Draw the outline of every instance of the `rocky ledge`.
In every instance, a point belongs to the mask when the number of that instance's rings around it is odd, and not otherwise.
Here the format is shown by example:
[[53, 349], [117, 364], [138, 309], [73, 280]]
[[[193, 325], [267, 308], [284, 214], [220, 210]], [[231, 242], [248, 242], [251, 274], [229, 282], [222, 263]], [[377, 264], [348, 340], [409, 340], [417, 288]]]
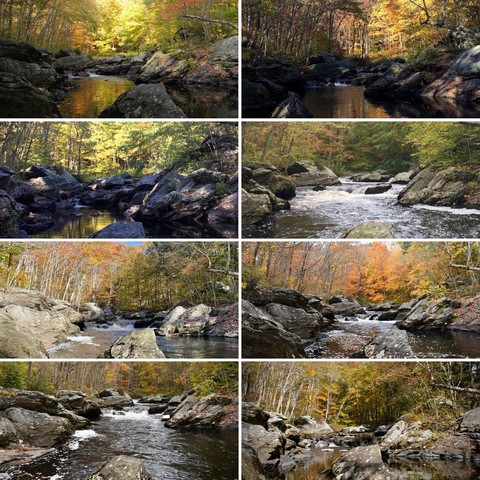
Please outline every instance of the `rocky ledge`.
[[[101, 178], [89, 183], [81, 183], [63, 168], [43, 165], [29, 167], [18, 174], [8, 167], [0, 167], [0, 237], [25, 237], [46, 231], [55, 225], [53, 218], [59, 215], [66, 217], [80, 215], [87, 208], [92, 209], [92, 214], [98, 214], [95, 209], [105, 210], [112, 213], [121, 220], [96, 233], [93, 238], [143, 238], [157, 235], [156, 228], [161, 224], [172, 229], [177, 237], [195, 237], [206, 231], [211, 236], [231, 238], [237, 235], [238, 182], [235, 172], [227, 173], [202, 168], [187, 175], [182, 174], [168, 167], [160, 172], [135, 179], [130, 174], [122, 174], [111, 177]], [[235, 164], [237, 155], [237, 142], [233, 137], [213, 135], [205, 139], [197, 151], [208, 158], [214, 152], [227, 163]]]
[[393, 424], [371, 428], [365, 425], [349, 427], [336, 431], [324, 422], [306, 416], [291, 420], [279, 413], [265, 412], [253, 403], [242, 403], [242, 468], [245, 480], [283, 478], [300, 464], [306, 462], [314, 462], [316, 457], [332, 451], [332, 444], [342, 452], [330, 468], [324, 471], [321, 478], [327, 480], [348, 478], [354, 480], [394, 478], [384, 459], [400, 458], [429, 460], [470, 461], [472, 454], [478, 451], [480, 435], [480, 409], [475, 409], [464, 413], [460, 419], [457, 427], [443, 434], [439, 438], [420, 421], [412, 422], [400, 419]]

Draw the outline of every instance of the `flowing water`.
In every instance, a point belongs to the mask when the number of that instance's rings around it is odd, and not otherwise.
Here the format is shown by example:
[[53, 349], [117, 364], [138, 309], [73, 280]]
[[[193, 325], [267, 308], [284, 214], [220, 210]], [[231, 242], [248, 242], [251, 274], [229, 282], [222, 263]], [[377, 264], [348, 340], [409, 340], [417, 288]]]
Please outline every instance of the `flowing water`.
[[[376, 336], [380, 334], [397, 328], [394, 321], [385, 321], [369, 320], [370, 314], [345, 317], [346, 316], [337, 316], [331, 330], [323, 332], [313, 344], [307, 347], [307, 351], [315, 358], [347, 358], [359, 351], [365, 344]], [[420, 358], [477, 358], [480, 354], [480, 333], [454, 330], [440, 331], [438, 329], [418, 332], [407, 332], [409, 343], [415, 355]]]
[[[50, 358], [97, 358], [101, 355], [119, 338], [135, 330], [133, 326], [133, 320], [118, 319], [113, 325], [102, 325], [88, 324], [87, 328], [79, 335], [68, 337], [68, 341], [51, 347], [48, 351]], [[165, 337], [157, 336], [157, 345], [163, 351], [167, 358], [238, 358], [238, 338], [210, 337], [195, 337], [191, 336], [181, 337]]]
[[64, 99], [57, 104], [63, 118], [98, 118], [100, 114], [104, 109], [113, 104], [120, 95], [134, 86], [134, 82], [124, 77], [116, 76], [104, 76], [92, 74], [87, 77], [74, 77], [74, 81], [78, 84], [79, 88], [67, 92]]
[[365, 87], [337, 84], [338, 85], [312, 88], [308, 88], [302, 97], [302, 101], [315, 118], [420, 118], [457, 117], [461, 118], [472, 117], [480, 118], [480, 112], [474, 105], [471, 109], [458, 105], [445, 105], [431, 101], [422, 103], [421, 99], [415, 98], [413, 103], [388, 101], [380, 102], [369, 99], [364, 96]]
[[158, 415], [147, 414], [148, 405], [137, 405], [118, 412], [108, 409], [104, 410], [104, 415], [87, 430], [79, 430], [67, 444], [46, 457], [30, 464], [7, 469], [7, 478], [13, 480], [83, 480], [93, 473], [102, 463], [117, 455], [126, 455], [140, 458], [151, 475], [153, 480], [233, 480], [238, 478], [237, 430], [222, 430], [184, 431], [166, 428]]
[[[472, 462], [449, 462], [437, 460], [433, 461], [419, 460], [393, 460], [388, 462], [388, 467], [396, 480], [477, 480], [480, 476], [480, 465]], [[296, 463], [295, 468], [291, 471], [286, 473], [285, 480], [326, 480], [332, 477], [322, 474], [326, 469], [329, 469], [345, 449], [336, 447], [318, 451], [316, 448], [313, 454], [308, 456]]]
[[[104, 109], [113, 104], [121, 94], [135, 86], [134, 82], [122, 76], [107, 76], [92, 74], [87, 77], [74, 77], [73, 80], [78, 84], [78, 88], [67, 92], [64, 99], [57, 104], [63, 118], [97, 118]], [[225, 89], [210, 89], [203, 86], [199, 88], [188, 87], [188, 89], [173, 87], [169, 85], [167, 89], [173, 100], [184, 112], [188, 118], [236, 118], [238, 109], [238, 99], [236, 91]]]
[[366, 188], [376, 184], [353, 182], [341, 177], [342, 185], [328, 187], [323, 191], [315, 191], [310, 187], [297, 188], [295, 198], [290, 201], [291, 210], [272, 213], [263, 223], [244, 228], [244, 237], [254, 238], [338, 238], [346, 231], [365, 221], [380, 221], [391, 222], [394, 226], [397, 238], [480, 238], [480, 210], [419, 205], [408, 207], [397, 204], [397, 195], [406, 186], [394, 184], [390, 190], [382, 194], [365, 195]]

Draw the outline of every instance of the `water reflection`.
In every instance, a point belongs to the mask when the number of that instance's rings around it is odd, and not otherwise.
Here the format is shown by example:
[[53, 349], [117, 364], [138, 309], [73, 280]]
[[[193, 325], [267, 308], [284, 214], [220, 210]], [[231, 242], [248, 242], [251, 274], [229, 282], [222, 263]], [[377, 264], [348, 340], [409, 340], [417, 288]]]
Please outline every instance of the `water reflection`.
[[78, 89], [68, 91], [63, 101], [59, 102], [58, 107], [63, 118], [98, 118], [100, 114], [104, 109], [113, 104], [118, 97], [123, 93], [134, 86], [133, 82], [124, 77], [112, 76], [93, 76], [82, 78], [75, 78], [75, 82], [79, 85]]

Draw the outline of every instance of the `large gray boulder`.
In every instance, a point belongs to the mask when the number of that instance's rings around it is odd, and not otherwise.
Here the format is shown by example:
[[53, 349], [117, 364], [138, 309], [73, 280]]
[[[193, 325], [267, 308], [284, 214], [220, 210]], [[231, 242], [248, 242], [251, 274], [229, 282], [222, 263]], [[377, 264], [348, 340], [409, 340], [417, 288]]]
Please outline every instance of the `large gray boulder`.
[[64, 49], [56, 53], [54, 62], [53, 63], [54, 68], [62, 72], [66, 70], [77, 72], [84, 70], [89, 67], [93, 65], [92, 59], [78, 50], [68, 49]]
[[141, 330], [137, 330], [120, 337], [104, 354], [104, 358], [129, 359], [134, 358], [151, 359], [166, 358], [162, 351], [158, 347], [156, 341], [155, 333], [153, 329], [148, 328]]
[[[246, 162], [243, 166], [243, 177], [254, 182], [252, 186], [258, 184], [269, 189], [275, 196], [285, 200], [288, 200], [295, 197], [295, 184], [290, 180], [280, 173], [276, 167], [266, 162]], [[248, 182], [243, 182], [245, 183], [244, 187], [247, 191], [252, 192]]]
[[46, 413], [41, 413], [16, 407], [5, 410], [5, 415], [14, 425], [19, 437], [27, 443], [36, 447], [51, 447], [66, 440], [70, 435], [74, 433], [74, 428], [69, 420], [56, 416], [52, 416]]
[[86, 480], [152, 480], [151, 476], [143, 465], [141, 459], [123, 455], [114, 457], [102, 465], [93, 475], [89, 476]]
[[114, 238], [129, 238], [133, 239], [138, 238], [146, 238], [145, 228], [141, 222], [117, 222], [111, 224], [99, 231], [92, 235], [91, 238], [99, 238], [103, 239]]
[[395, 228], [393, 224], [389, 222], [381, 221], [365, 221], [346, 231], [341, 235], [341, 238], [354, 239], [383, 238], [395, 238]]
[[244, 225], [251, 225], [259, 222], [269, 215], [272, 211], [272, 205], [268, 194], [254, 194], [242, 189], [242, 221]]
[[458, 430], [462, 435], [465, 435], [475, 440], [480, 440], [480, 408], [475, 408], [464, 413], [461, 420]]
[[322, 317], [318, 312], [307, 312], [300, 308], [296, 308], [285, 305], [274, 303], [266, 305], [266, 311], [275, 321], [279, 323], [289, 332], [298, 335], [300, 338], [305, 339], [315, 338], [320, 332]]
[[313, 118], [313, 115], [296, 95], [291, 95], [280, 103], [275, 109], [272, 114], [270, 118]]
[[120, 408], [124, 407], [133, 406], [134, 402], [130, 396], [125, 392], [121, 392], [116, 390], [112, 388], [107, 388], [98, 393], [97, 396], [99, 398], [98, 403], [101, 408]]
[[364, 308], [355, 300], [348, 297], [344, 295], [333, 295], [328, 299], [328, 303], [334, 314], [343, 315], [354, 315], [360, 313], [364, 313]]
[[11, 195], [0, 189], [0, 238], [9, 238], [13, 237], [18, 227], [18, 220], [23, 216], [28, 213], [27, 209], [15, 201], [15, 200]]
[[380, 449], [377, 444], [370, 446], [364, 446], [356, 447], [341, 455], [339, 459], [335, 461], [332, 467], [332, 472], [336, 480], [385, 480], [395, 478], [393, 474], [384, 463]]
[[59, 190], [73, 191], [79, 189], [81, 185], [70, 173], [61, 167], [57, 167], [48, 165], [40, 165], [27, 168], [23, 173], [25, 178], [30, 186], [33, 187], [36, 192], [43, 193], [58, 193]]
[[150, 84], [138, 85], [132, 88], [118, 97], [114, 103], [100, 114], [100, 118], [186, 118], [184, 112], [178, 107], [175, 104], [167, 92], [164, 84]]
[[396, 329], [392, 330], [389, 330], [375, 337], [367, 344], [363, 347], [359, 353], [352, 355], [356, 358], [414, 358], [415, 356], [409, 343], [406, 331]]
[[100, 321], [104, 320], [104, 313], [103, 309], [93, 302], [87, 302], [80, 305], [79, 310], [80, 314], [81, 314], [85, 321]]
[[17, 440], [17, 432], [14, 424], [2, 413], [0, 416], [0, 448], [7, 447], [13, 441]]
[[333, 430], [326, 422], [322, 421], [318, 421], [313, 418], [314, 417], [308, 416], [297, 417], [293, 422], [294, 426], [301, 436], [303, 438], [317, 438], [333, 432]]
[[460, 302], [444, 297], [438, 300], [429, 301], [425, 298], [415, 303], [411, 310], [402, 320], [398, 320], [396, 324], [399, 328], [407, 330], [412, 330], [435, 329], [447, 327], [453, 320], [455, 316], [455, 309], [461, 307]]
[[100, 406], [98, 403], [87, 398], [83, 392], [77, 391], [61, 390], [57, 392], [56, 397], [63, 407], [77, 414], [89, 419], [97, 419], [101, 414]]
[[44, 63], [39, 64], [37, 63], [28, 63], [13, 59], [0, 57], [0, 72], [9, 73], [20, 77], [31, 84], [36, 87], [48, 87], [54, 85], [58, 80], [57, 74], [54, 68], [48, 64]]
[[242, 355], [246, 358], [302, 358], [306, 356], [300, 337], [298, 335], [288, 332], [281, 324], [246, 300], [242, 300]]
[[246, 444], [254, 448], [258, 455], [258, 459], [262, 465], [273, 459], [279, 459], [285, 452], [286, 436], [279, 429], [275, 428], [268, 430], [262, 426], [257, 424], [250, 424], [242, 423], [242, 441]]
[[155, 52], [141, 68], [137, 80], [138, 83], [148, 83], [154, 80], [160, 80], [172, 82], [181, 80], [189, 70], [189, 64], [188, 60], [184, 58], [184, 52], [179, 50], [170, 54], [166, 54], [160, 51]]
[[296, 186], [326, 186], [339, 185], [341, 182], [332, 170], [327, 167], [323, 166], [312, 165], [304, 162], [300, 162], [296, 161], [289, 165], [286, 170], [287, 173]]
[[210, 326], [210, 313], [212, 312], [212, 308], [203, 304], [200, 304], [186, 310], [181, 307], [177, 307], [169, 313], [164, 321], [158, 330], [158, 334], [163, 336], [182, 335], [192, 335], [201, 336], [206, 334]]
[[456, 167], [452, 167], [435, 173], [427, 168], [418, 173], [402, 192], [398, 196], [398, 202], [403, 205], [424, 204], [442, 206], [454, 206], [462, 204], [465, 200], [465, 195], [467, 192], [468, 184], [476, 180], [476, 176], [472, 173], [461, 170]]
[[197, 428], [195, 427], [210, 428], [215, 427], [220, 425], [222, 420], [227, 414], [227, 407], [231, 405], [232, 401], [229, 397], [222, 396], [215, 394], [211, 394], [207, 396], [200, 398], [190, 395], [185, 398], [172, 413], [170, 417], [165, 424], [167, 427], [174, 428]]
[[264, 469], [260, 461], [257, 453], [255, 449], [251, 446], [243, 442], [241, 456], [242, 454], [242, 480], [266, 480], [267, 478], [265, 475]]
[[336, 81], [336, 80], [354, 75], [357, 72], [354, 66], [348, 59], [342, 58], [338, 58], [331, 54], [323, 51], [308, 58], [309, 65], [305, 71], [305, 77], [307, 80], [311, 80], [322, 83], [328, 83]]
[[409, 424], [404, 420], [400, 420], [391, 427], [383, 438], [380, 444], [381, 451], [388, 451], [390, 455], [394, 455], [398, 454], [403, 455], [405, 450], [417, 450], [422, 448], [432, 441], [433, 437], [432, 431], [423, 429], [420, 421]]

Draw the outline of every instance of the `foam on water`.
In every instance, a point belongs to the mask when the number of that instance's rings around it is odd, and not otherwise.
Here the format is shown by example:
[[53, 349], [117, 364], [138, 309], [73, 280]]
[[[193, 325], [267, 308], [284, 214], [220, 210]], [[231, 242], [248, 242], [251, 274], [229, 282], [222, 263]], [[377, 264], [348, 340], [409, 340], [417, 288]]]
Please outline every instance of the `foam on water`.
[[84, 344], [98, 346], [98, 344], [93, 343], [93, 337], [89, 336], [69, 336], [68, 339], [69, 340], [73, 342], [76, 342]]
[[76, 438], [80, 440], [84, 440], [92, 438], [97, 437], [100, 435], [92, 429], [84, 429], [82, 430], [76, 430], [72, 436], [72, 437]]
[[454, 215], [480, 215], [480, 210], [475, 209], [459, 208], [444, 207], [440, 206], [420, 205], [415, 205], [411, 208], [415, 209], [432, 210], [432, 211], [447, 212]]

